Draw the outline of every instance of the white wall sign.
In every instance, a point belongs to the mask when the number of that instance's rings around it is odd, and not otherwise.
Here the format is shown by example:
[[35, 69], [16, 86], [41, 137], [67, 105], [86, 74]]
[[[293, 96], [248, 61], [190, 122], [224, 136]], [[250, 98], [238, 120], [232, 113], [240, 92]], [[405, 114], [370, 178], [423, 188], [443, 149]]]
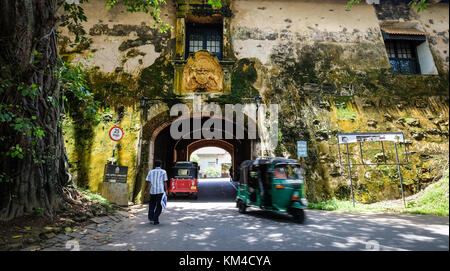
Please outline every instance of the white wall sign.
[[385, 132], [387, 133], [348, 133], [338, 134], [338, 144], [354, 143], [363, 142], [386, 141], [400, 142], [404, 142], [403, 132], [389, 132], [391, 133]]

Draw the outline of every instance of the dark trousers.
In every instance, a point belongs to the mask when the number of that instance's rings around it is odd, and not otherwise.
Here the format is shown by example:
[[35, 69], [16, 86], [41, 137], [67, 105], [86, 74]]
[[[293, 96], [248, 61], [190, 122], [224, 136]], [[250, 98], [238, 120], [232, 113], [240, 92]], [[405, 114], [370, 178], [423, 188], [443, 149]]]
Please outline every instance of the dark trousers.
[[163, 194], [163, 193], [159, 194], [152, 194], [150, 195], [149, 210], [148, 215], [148, 219], [152, 221], [159, 222], [159, 217], [161, 213], [162, 210], [161, 201]]

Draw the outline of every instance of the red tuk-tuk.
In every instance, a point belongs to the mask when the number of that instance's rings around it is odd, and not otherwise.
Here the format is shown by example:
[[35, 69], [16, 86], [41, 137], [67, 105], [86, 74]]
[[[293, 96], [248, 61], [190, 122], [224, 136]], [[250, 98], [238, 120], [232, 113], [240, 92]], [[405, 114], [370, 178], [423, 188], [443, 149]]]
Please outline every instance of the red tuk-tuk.
[[197, 199], [198, 191], [198, 164], [195, 162], [176, 162], [172, 169], [170, 181], [169, 186], [169, 196], [173, 197], [177, 195], [186, 195], [191, 196], [195, 199]]

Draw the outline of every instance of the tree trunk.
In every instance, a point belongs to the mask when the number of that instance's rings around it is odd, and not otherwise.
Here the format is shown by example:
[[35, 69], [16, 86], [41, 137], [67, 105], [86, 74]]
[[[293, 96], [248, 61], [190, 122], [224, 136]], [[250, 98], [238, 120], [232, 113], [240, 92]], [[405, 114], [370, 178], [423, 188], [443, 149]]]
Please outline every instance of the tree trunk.
[[[8, 83], [0, 97], [0, 103], [3, 107], [1, 114], [7, 105], [15, 105], [14, 112], [17, 116], [31, 119], [35, 115], [34, 125], [40, 126], [45, 133], [41, 138], [15, 130], [11, 126], [11, 122], [0, 122], [0, 131], [2, 138], [0, 144], [1, 165], [0, 172], [4, 177], [0, 182], [0, 220], [8, 220], [35, 211], [51, 215], [61, 207], [65, 200], [69, 200], [75, 191], [70, 177], [63, 137], [61, 120], [63, 112], [63, 102], [57, 75], [58, 63], [58, 55], [55, 29], [56, 21], [57, 0], [1, 0], [0, 8], [0, 80]], [[35, 97], [27, 96], [16, 89], [20, 85], [27, 87], [36, 84], [39, 89]], [[18, 145], [23, 149], [23, 158], [13, 157], [7, 154], [11, 147]], [[57, 103], [52, 102], [53, 98]]]

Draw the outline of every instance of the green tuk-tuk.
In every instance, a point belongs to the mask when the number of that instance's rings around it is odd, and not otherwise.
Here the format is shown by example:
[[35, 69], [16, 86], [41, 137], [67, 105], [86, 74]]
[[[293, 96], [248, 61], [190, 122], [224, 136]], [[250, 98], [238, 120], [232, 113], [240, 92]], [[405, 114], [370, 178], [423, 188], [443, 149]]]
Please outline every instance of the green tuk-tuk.
[[303, 171], [297, 161], [292, 159], [265, 157], [254, 160], [247, 160], [242, 162], [240, 168], [240, 175], [236, 203], [240, 213], [245, 213], [247, 207], [252, 206], [260, 207], [261, 209], [280, 213], [286, 213], [291, 215], [296, 222], [303, 223], [305, 219], [305, 215], [304, 210], [307, 206], [307, 201], [304, 195], [304, 186]]

